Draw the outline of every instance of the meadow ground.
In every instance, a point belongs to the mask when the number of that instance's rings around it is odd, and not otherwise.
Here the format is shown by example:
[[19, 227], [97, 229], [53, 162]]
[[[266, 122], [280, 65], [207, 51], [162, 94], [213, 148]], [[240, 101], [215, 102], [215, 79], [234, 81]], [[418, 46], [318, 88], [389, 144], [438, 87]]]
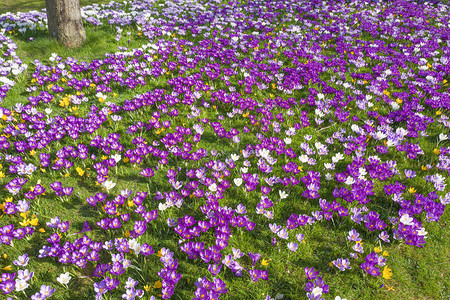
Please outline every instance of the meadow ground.
[[[84, 8], [87, 41], [81, 49], [67, 49], [48, 37], [42, 21], [43, 13], [1, 15], [43, 8], [43, 1], [5, 1], [0, 4], [0, 53], [2, 98], [1, 141], [0, 240], [1, 287], [6, 297], [42, 299], [47, 291], [53, 299], [117, 299], [143, 293], [143, 299], [157, 298], [190, 299], [203, 294], [224, 299], [264, 299], [282, 294], [284, 299], [323, 298], [372, 299], [448, 299], [450, 260], [449, 212], [444, 208], [450, 201], [447, 185], [450, 166], [449, 118], [449, 92], [450, 32], [447, 5], [400, 1], [365, 4], [361, 2], [231, 1], [134, 1]], [[317, 275], [305, 273], [305, 268], [315, 268], [323, 280], [314, 280]], [[104, 4], [108, 1], [81, 1], [81, 5]], [[15, 260], [25, 253], [30, 259], [24, 264]], [[60, 275], [67, 272], [73, 278], [66, 284]], [[23, 270], [34, 272], [32, 278], [25, 281]]]

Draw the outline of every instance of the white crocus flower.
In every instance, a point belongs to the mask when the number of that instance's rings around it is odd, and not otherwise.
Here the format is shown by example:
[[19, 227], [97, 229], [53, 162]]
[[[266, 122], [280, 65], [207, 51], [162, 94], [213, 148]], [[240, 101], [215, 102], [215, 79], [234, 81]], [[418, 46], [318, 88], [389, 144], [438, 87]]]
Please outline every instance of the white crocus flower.
[[115, 187], [116, 183], [113, 182], [109, 180], [106, 180], [106, 181], [102, 183], [102, 186], [108, 191], [113, 188]]
[[99, 92], [97, 94], [96, 92], [96, 97], [101, 101], [103, 101], [107, 99], [107, 95], [102, 94], [104, 93]]
[[167, 209], [167, 205], [164, 203], [159, 203], [158, 208], [160, 211], [163, 211]]
[[71, 278], [72, 278], [69, 273], [70, 272], [68, 272], [64, 273], [60, 274], [60, 275], [57, 279], [57, 281], [61, 283], [62, 284], [68, 284]]
[[381, 140], [387, 137], [388, 136], [384, 133], [383, 132], [377, 131], [373, 137], [375, 138], [373, 139], [380, 140]]
[[367, 172], [365, 168], [364, 167], [360, 167], [359, 170], [360, 176], [368, 175], [367, 174]]
[[234, 161], [240, 160], [239, 159], [240, 156], [236, 154], [231, 154], [231, 159]]
[[413, 225], [413, 218], [408, 215], [409, 214], [405, 214], [400, 218], [400, 222], [401, 222], [406, 225]]
[[444, 196], [441, 196], [439, 197], [440, 201], [443, 205], [447, 205], [450, 204], [450, 192], [448, 193]]
[[212, 184], [208, 187], [211, 192], [213, 192], [217, 191], [217, 185], [214, 183]]
[[332, 170], [334, 169], [334, 167], [332, 163], [324, 163], [324, 167], [327, 169]]
[[240, 187], [243, 181], [242, 178], [235, 178], [234, 181], [235, 185], [239, 187], [239, 185]]
[[284, 199], [288, 197], [288, 195], [285, 191], [279, 190], [279, 194], [281, 199]]
[[319, 118], [320, 116], [320, 118], [325, 116], [325, 114], [319, 109], [315, 109], [315, 113]]
[[391, 106], [393, 110], [397, 110], [401, 107], [395, 102], [391, 102]]
[[312, 294], [314, 298], [319, 297], [321, 294], [322, 296], [322, 293], [323, 289], [319, 287], [315, 287], [312, 291]]
[[48, 59], [51, 61], [55, 61], [58, 55], [57, 53], [52, 53], [50, 58]]
[[317, 150], [318, 149], [319, 150], [320, 149], [324, 147], [325, 147], [325, 145], [319, 142], [315, 142], [315, 144], [314, 144]]
[[136, 253], [134, 254], [139, 254], [140, 250], [141, 252], [141, 247], [140, 243], [137, 242], [136, 239], [132, 239], [128, 241], [130, 249], [131, 249]]
[[18, 291], [22, 291], [29, 287], [29, 286], [28, 282], [24, 280], [16, 279], [15, 282], [15, 290]]
[[304, 155], [299, 156], [299, 160], [303, 163], [307, 163], [309, 158], [307, 155], [303, 154]]
[[345, 184], [350, 185], [354, 183], [355, 181], [353, 177], [352, 176], [348, 176], [345, 182]]
[[340, 160], [344, 159], [344, 157], [342, 153], [339, 153], [335, 154], [332, 158], [332, 162], [335, 163], [339, 162]]
[[112, 155], [111, 158], [113, 158], [116, 162], [117, 164], [121, 159], [122, 158], [120, 154], [114, 154], [116, 155]]
[[416, 233], [420, 236], [426, 236], [428, 232], [426, 231], [424, 227], [421, 227], [419, 231]]
[[264, 158], [265, 158], [270, 154], [269, 150], [264, 148], [264, 149], [259, 150], [259, 155]]
[[12, 87], [13, 86], [15, 85], [15, 82], [11, 80], [6, 77], [2, 76], [0, 76], [0, 82], [2, 82], [7, 85]]

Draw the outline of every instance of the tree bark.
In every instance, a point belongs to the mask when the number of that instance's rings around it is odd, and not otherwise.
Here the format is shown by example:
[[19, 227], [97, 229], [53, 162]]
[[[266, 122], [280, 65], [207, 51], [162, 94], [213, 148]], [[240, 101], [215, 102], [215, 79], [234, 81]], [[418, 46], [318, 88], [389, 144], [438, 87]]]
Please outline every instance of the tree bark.
[[86, 39], [86, 34], [83, 25], [79, 0], [46, 0], [46, 6], [48, 25], [49, 33], [51, 37], [56, 38], [67, 47], [72, 48], [80, 47]]

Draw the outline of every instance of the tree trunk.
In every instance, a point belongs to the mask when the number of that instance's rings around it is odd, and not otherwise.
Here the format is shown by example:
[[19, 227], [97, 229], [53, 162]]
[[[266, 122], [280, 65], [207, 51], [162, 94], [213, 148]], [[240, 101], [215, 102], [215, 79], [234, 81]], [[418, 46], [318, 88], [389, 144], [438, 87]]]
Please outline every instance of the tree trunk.
[[55, 38], [66, 46], [72, 48], [81, 46], [87, 37], [82, 22], [80, 5], [79, 0], [46, 0], [46, 6], [48, 25], [49, 33], [51, 37]]

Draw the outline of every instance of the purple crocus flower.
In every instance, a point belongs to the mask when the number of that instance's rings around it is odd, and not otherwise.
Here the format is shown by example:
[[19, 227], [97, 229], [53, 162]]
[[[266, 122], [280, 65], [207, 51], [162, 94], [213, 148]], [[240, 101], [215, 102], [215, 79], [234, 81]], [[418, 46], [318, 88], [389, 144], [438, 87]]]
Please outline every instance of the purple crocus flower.
[[150, 255], [154, 253], [154, 251], [151, 246], [146, 243], [145, 242], [142, 246], [141, 251], [140, 253], [144, 255], [145, 256], [146, 256]]
[[19, 256], [17, 260], [13, 261], [14, 264], [18, 266], [26, 266], [28, 264], [29, 258], [27, 254], [23, 254], [22, 256]]
[[66, 196], [70, 196], [72, 193], [74, 188], [72, 187], [66, 187], [62, 188], [62, 193]]
[[110, 272], [113, 275], [118, 276], [124, 273], [125, 271], [121, 262], [117, 261], [112, 265]]
[[357, 242], [361, 241], [361, 238], [359, 238], [359, 233], [354, 229], [353, 229], [349, 231], [347, 238], [349, 241], [353, 241]]
[[292, 252], [296, 252], [298, 248], [298, 243], [295, 243], [291, 242], [287, 244], [287, 246]]
[[224, 282], [219, 278], [214, 277], [213, 283], [212, 290], [220, 294], [224, 294], [228, 291]]
[[416, 176], [416, 172], [412, 170], [406, 169], [404, 171], [406, 178], [414, 178]]
[[249, 273], [252, 280], [256, 282], [257, 282], [259, 278], [260, 280], [261, 274], [261, 270], [249, 270]]
[[378, 276], [381, 274], [379, 270], [376, 266], [376, 264], [369, 262], [365, 262], [360, 265], [361, 269], [365, 271], [367, 273], [373, 276]]
[[261, 255], [260, 253], [255, 253], [249, 252], [248, 254], [251, 259], [253, 263], [253, 267], [255, 266], [256, 262], [260, 259]]
[[63, 222], [57, 225], [57, 227], [61, 232], [62, 233], [66, 232], [66, 230], [67, 232], [70, 226], [69, 221], [64, 221], [66, 222]]
[[108, 291], [107, 287], [106, 286], [106, 282], [107, 281], [103, 280], [100, 282], [95, 282], [94, 285], [94, 290], [97, 294], [102, 295]]
[[341, 258], [338, 259], [333, 261], [333, 265], [337, 267], [340, 271], [344, 271], [346, 268], [343, 263], [343, 259]]
[[60, 191], [62, 188], [62, 183], [60, 182], [52, 182], [54, 183], [50, 183], [50, 187], [55, 191]]
[[50, 286], [42, 285], [41, 285], [40, 289], [40, 293], [43, 297], [44, 295], [44, 299], [50, 297], [55, 291], [55, 289]]
[[0, 290], [2, 290], [4, 294], [8, 294], [14, 291], [15, 285], [15, 281], [8, 281], [4, 282], [1, 282], [0, 285]]
[[81, 232], [79, 233], [91, 231], [92, 230], [92, 226], [90, 225], [88, 221], [86, 221], [83, 223], [83, 227]]
[[0, 275], [1, 282], [13, 281], [16, 276], [16, 273], [4, 273]]
[[222, 264], [210, 264], [208, 267], [208, 269], [211, 273], [213, 276], [217, 276], [217, 275], [220, 271], [222, 267]]
[[174, 288], [172, 286], [168, 286], [168, 285], [164, 287], [163, 288], [161, 292], [162, 294], [162, 299], [168, 299], [172, 296], [174, 292]]
[[39, 292], [38, 292], [34, 294], [29, 298], [32, 300], [43, 300], [47, 298]]
[[18, 208], [15, 203], [10, 202], [6, 202], [4, 208], [5, 209], [3, 209], [6, 214], [11, 215], [16, 214], [14, 213], [18, 212]]
[[116, 288], [120, 283], [119, 279], [106, 277], [104, 280], [105, 284], [107, 290], [112, 290]]
[[388, 233], [386, 231], [382, 231], [378, 236], [380, 239], [387, 243], [389, 243], [390, 242]]
[[198, 287], [194, 294], [195, 297], [193, 299], [197, 300], [206, 299], [208, 298], [208, 290], [200, 286], [201, 287]]
[[318, 274], [319, 274], [319, 271], [315, 271], [314, 267], [311, 268], [305, 267], [305, 273], [308, 280], [312, 280], [316, 279]]

